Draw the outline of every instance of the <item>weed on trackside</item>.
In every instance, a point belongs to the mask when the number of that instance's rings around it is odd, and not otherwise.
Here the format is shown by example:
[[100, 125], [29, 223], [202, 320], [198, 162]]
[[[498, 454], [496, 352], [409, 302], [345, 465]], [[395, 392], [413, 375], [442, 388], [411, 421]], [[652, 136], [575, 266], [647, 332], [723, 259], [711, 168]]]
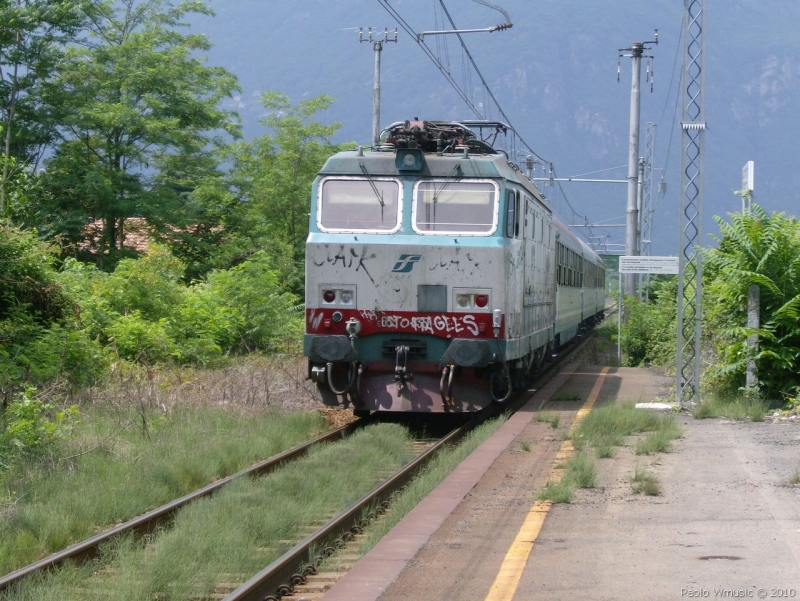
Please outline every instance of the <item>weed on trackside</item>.
[[703, 399], [702, 403], [696, 405], [692, 413], [694, 419], [718, 418], [723, 417], [738, 421], [748, 418], [754, 422], [762, 422], [768, 409], [768, 405], [764, 400], [743, 395], [745, 396], [710, 396]]
[[648, 410], [636, 409], [634, 402], [624, 404], [609, 404], [596, 408], [585, 417], [577, 426], [571, 437], [572, 443], [577, 450], [587, 447], [606, 449], [617, 446], [622, 446], [625, 437], [640, 433], [649, 432], [671, 440], [682, 436], [682, 431], [674, 416], [670, 414], [662, 414]]
[[647, 436], [637, 442], [635, 452], [639, 455], [648, 455], [669, 451], [671, 441], [682, 436], [682, 431], [674, 416], [661, 414], [646, 410], [636, 409], [634, 403], [620, 404], [613, 403], [596, 408], [580, 421], [572, 432], [563, 438], [570, 440], [577, 452], [567, 463], [555, 467], [565, 469], [564, 475], [560, 480], [549, 482], [537, 495], [538, 500], [549, 500], [555, 503], [569, 503], [575, 488], [591, 488], [595, 486], [596, 472], [593, 459], [588, 451], [592, 450], [597, 458], [609, 458], [615, 454], [615, 448], [623, 445], [626, 437], [636, 434], [647, 432]]
[[560, 416], [554, 414], [548, 413], [537, 413], [536, 417], [536, 421], [539, 422], [548, 423], [552, 429], [557, 429], [560, 423]]
[[563, 466], [564, 473], [560, 480], [548, 482], [536, 496], [537, 500], [548, 500], [554, 503], [569, 503], [573, 492], [577, 488], [595, 488], [597, 473], [595, 462], [587, 453], [578, 453], [570, 458]]
[[239, 413], [226, 409], [200, 406], [176, 408], [168, 413], [156, 410], [113, 411], [107, 408], [86, 408], [69, 441], [65, 441], [52, 462], [31, 463], [0, 475], [0, 574], [5, 574], [116, 524], [136, 516], [306, 440], [327, 428], [319, 415], [303, 412], [286, 414], [270, 413]]
[[659, 496], [661, 493], [661, 487], [656, 477], [641, 466], [637, 466], [634, 475], [631, 480], [633, 492], [636, 494], [642, 494], [650, 496]]
[[800, 485], [800, 468], [797, 468], [793, 473], [786, 481], [787, 485], [796, 486]]
[[208, 597], [219, 582], [243, 581], [276, 559], [304, 536], [310, 524], [321, 524], [369, 491], [387, 472], [392, 473], [412, 457], [411, 438], [406, 428], [395, 424], [378, 424], [369, 427], [338, 443], [316, 447], [305, 457], [264, 478], [237, 480], [212, 497], [197, 501], [180, 512], [170, 530], [158, 532], [144, 550], [142, 543], [124, 539], [107, 551], [104, 564], [112, 568], [107, 576], [86, 579], [76, 588], [76, 577], [67, 575], [68, 586], [58, 576], [46, 579], [33, 589], [25, 584], [0, 599], [7, 601], [14, 599], [72, 601], [93, 596], [124, 601], [151, 601], [156, 598], [183, 601]]

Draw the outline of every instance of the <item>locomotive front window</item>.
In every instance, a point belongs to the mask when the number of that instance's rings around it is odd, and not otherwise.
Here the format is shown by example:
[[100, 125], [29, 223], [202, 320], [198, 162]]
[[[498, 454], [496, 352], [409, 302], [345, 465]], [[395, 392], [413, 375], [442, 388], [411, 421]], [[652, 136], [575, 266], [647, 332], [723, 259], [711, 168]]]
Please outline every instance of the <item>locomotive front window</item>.
[[414, 220], [414, 230], [421, 234], [436, 233], [467, 234], [491, 234], [497, 229], [497, 203], [498, 193], [496, 184], [486, 181], [449, 181], [424, 180], [417, 183], [415, 191]]
[[400, 184], [397, 180], [381, 179], [373, 177], [371, 179], [347, 178], [329, 178], [321, 182], [317, 216], [319, 228], [323, 231], [367, 231], [391, 233], [399, 229]]

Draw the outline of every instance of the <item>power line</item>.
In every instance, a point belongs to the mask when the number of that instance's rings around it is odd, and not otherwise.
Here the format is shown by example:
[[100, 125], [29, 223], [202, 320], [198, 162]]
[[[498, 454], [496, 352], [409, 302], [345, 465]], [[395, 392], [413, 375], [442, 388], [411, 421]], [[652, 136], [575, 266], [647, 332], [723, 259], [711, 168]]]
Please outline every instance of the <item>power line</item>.
[[[552, 167], [552, 163], [546, 160], [533, 149], [518, 132], [498, 101], [480, 70], [456, 26], [450, 13], [442, 0], [438, 2], [442, 10], [442, 14], [446, 16], [462, 48], [462, 69], [465, 81], [465, 87], [471, 91], [469, 95], [456, 81], [452, 75], [449, 68], [444, 65], [439, 58], [427, 45], [424, 40], [404, 18], [389, 4], [388, 0], [379, 0], [380, 5], [395, 18], [403, 29], [416, 41], [418, 45], [435, 65], [476, 117], [480, 119], [486, 119], [486, 115], [493, 104], [505, 122], [510, 127], [512, 134], [512, 146], [516, 138], [522, 147], [535, 157], [540, 164]], [[484, 97], [483, 112], [470, 99], [472, 87], [471, 77], [473, 70], [480, 80]], [[558, 187], [564, 200], [572, 214], [573, 220], [578, 217], [588, 221], [587, 217], [575, 211], [568, 199], [560, 183]], [[436, 9], [436, 0], [434, 0], [434, 17], [438, 24], [438, 15]], [[448, 58], [447, 43], [444, 43], [445, 53]], [[438, 54], [442, 50], [437, 41]], [[491, 99], [491, 103], [486, 102], [486, 95]], [[489, 6], [486, 2], [475, 0], [480, 3]], [[504, 13], [501, 8], [491, 7]], [[470, 70], [465, 62], [472, 66]]]

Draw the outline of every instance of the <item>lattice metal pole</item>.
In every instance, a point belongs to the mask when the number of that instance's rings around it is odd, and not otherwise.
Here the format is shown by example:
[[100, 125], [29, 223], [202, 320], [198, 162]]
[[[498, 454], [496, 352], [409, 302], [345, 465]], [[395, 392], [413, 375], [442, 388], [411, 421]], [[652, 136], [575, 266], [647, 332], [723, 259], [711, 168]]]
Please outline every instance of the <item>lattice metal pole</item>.
[[706, 21], [705, 0], [685, 0], [684, 30], [685, 50], [683, 65], [682, 89], [684, 93], [682, 120], [682, 141], [680, 235], [679, 256], [680, 271], [678, 289], [677, 376], [677, 400], [683, 405], [700, 402], [699, 390], [701, 358], [702, 264], [700, 252], [702, 228], [705, 115], [704, 81], [705, 77], [705, 29]]
[[[645, 170], [643, 186], [643, 199], [641, 219], [642, 223], [641, 232], [641, 256], [650, 256], [651, 252], [653, 205], [653, 184], [655, 161], [655, 147], [657, 128], [657, 124], [649, 121], [646, 125], [645, 142]], [[650, 273], [644, 276], [645, 281], [640, 290], [640, 298], [649, 300], [649, 293]]]

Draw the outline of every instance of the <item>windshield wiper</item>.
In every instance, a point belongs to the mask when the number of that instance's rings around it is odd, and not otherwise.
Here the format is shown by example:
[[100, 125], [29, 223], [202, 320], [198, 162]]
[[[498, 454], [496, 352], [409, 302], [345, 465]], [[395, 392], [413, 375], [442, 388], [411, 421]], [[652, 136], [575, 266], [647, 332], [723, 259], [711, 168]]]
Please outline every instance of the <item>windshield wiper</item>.
[[458, 170], [460, 165], [456, 164], [450, 173], [445, 180], [441, 188], [437, 190], [434, 183], [434, 189], [433, 204], [436, 204], [440, 195], [445, 189], [449, 184], [452, 181], [453, 177]]
[[383, 195], [378, 189], [375, 183], [363, 162], [359, 162], [360, 168], [365, 175], [375, 195], [379, 201], [381, 208], [381, 222], [383, 222], [384, 217], [384, 213], [385, 203], [383, 199]]

